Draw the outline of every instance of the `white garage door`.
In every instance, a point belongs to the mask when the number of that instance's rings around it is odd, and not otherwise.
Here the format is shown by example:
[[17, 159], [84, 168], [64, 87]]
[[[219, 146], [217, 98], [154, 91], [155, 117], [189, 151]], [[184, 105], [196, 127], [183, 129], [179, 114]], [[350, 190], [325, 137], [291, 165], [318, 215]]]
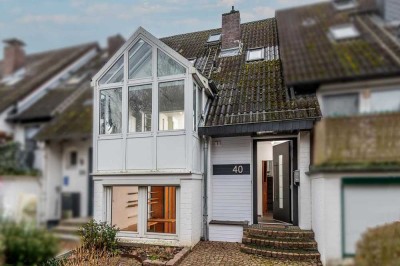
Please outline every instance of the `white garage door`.
[[365, 184], [353, 182], [349, 184], [344, 183], [344, 192], [343, 196], [344, 208], [344, 250], [345, 254], [354, 254], [356, 250], [356, 242], [360, 239], [362, 234], [369, 228], [391, 222], [400, 220], [400, 185], [397, 181], [382, 183], [375, 179], [369, 180], [365, 179]]

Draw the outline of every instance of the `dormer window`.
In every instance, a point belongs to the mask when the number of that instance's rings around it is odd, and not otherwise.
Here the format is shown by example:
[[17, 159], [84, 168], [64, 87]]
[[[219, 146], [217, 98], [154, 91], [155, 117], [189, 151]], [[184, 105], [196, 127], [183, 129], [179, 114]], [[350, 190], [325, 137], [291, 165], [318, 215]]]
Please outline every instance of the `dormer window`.
[[221, 50], [219, 57], [221, 58], [225, 57], [236, 56], [240, 54], [241, 48], [242, 47], [234, 47], [236, 48], [225, 49]]
[[350, 24], [345, 24], [347, 25], [343, 25], [335, 26], [331, 27], [329, 31], [330, 36], [335, 40], [338, 41], [355, 38], [359, 37], [360, 33], [359, 32], [355, 27], [354, 25]]
[[208, 39], [207, 42], [207, 43], [218, 42], [219, 42], [221, 38], [221, 34], [219, 33], [217, 34], [211, 34]]
[[358, 5], [357, 4], [356, 0], [333, 0], [332, 2], [334, 6], [337, 10], [345, 10], [354, 8]]
[[247, 61], [251, 61], [262, 60], [264, 59], [264, 48], [258, 48], [254, 49], [248, 50], [247, 55]]

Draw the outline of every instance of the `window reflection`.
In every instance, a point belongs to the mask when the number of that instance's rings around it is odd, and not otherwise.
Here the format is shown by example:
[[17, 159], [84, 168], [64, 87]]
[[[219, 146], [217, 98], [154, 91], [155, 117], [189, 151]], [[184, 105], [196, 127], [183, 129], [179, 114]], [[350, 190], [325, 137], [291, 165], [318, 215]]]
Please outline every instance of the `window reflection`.
[[122, 132], [122, 115], [121, 111], [122, 99], [122, 88], [117, 88], [115, 89], [108, 89], [100, 91], [100, 134], [113, 134]]
[[159, 130], [175, 130], [184, 129], [184, 80], [179, 81], [165, 82], [159, 84]]
[[129, 132], [142, 132], [151, 131], [152, 111], [152, 86], [153, 85], [149, 84], [139, 86], [129, 87], [129, 98], [128, 103], [129, 107], [128, 124]]

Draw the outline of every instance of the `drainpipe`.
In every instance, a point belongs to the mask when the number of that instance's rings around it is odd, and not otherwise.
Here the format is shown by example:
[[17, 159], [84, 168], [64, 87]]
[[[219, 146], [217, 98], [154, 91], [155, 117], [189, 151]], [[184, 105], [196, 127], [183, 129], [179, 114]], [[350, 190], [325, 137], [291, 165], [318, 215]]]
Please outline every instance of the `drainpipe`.
[[204, 159], [204, 171], [203, 175], [204, 177], [203, 184], [204, 188], [203, 203], [203, 237], [205, 241], [209, 241], [208, 222], [208, 203], [207, 205], [208, 199], [208, 149], [208, 138], [207, 136], [203, 136], [203, 149], [204, 155], [203, 153]]

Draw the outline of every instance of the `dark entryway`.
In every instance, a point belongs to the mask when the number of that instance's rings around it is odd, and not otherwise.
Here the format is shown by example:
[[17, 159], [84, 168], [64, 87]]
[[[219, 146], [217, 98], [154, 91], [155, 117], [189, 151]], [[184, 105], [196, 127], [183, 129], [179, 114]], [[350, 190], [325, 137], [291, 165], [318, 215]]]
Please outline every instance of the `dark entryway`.
[[75, 193], [64, 193], [66, 192], [62, 193], [62, 217], [63, 219], [70, 218], [75, 218], [80, 217], [80, 194], [79, 192]]
[[298, 224], [297, 203], [297, 187], [293, 183], [293, 171], [297, 169], [297, 152], [296, 148], [297, 142], [296, 138], [286, 140], [255, 140], [253, 154], [254, 159], [253, 180], [255, 184], [253, 187], [255, 194], [254, 199], [254, 223], [260, 222], [263, 223], [290, 223], [296, 225]]

